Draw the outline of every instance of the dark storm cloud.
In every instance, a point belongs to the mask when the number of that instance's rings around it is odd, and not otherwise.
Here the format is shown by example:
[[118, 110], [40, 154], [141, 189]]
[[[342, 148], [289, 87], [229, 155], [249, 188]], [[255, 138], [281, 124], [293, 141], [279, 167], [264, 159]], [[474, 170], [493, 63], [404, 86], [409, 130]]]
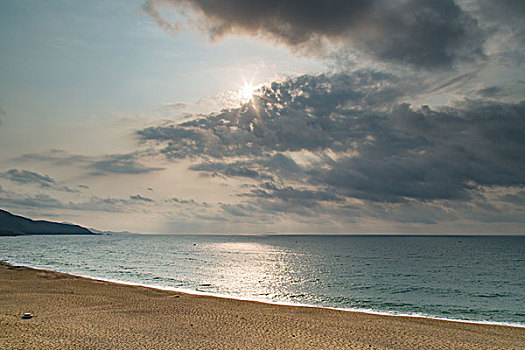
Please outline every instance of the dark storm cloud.
[[316, 171], [311, 181], [324, 185], [328, 185], [350, 197], [379, 201], [399, 201], [409, 198], [423, 200], [454, 199], [468, 199], [470, 191], [477, 186], [525, 186], [525, 161], [521, 155], [525, 150], [525, 143], [520, 135], [525, 131], [525, 104], [484, 103], [479, 100], [441, 111], [432, 111], [427, 108], [413, 110], [407, 105], [400, 105], [387, 115], [375, 117], [373, 129], [369, 129], [373, 139], [370, 143], [359, 142], [356, 148], [359, 156], [341, 158], [331, 164], [331, 169]]
[[492, 58], [498, 65], [510, 67], [517, 66], [515, 69], [522, 69], [521, 67], [525, 61], [525, 3], [520, 0], [478, 0], [470, 4], [471, 11], [473, 15], [477, 20], [484, 33], [487, 33], [488, 40], [487, 50]]
[[517, 205], [521, 206], [525, 206], [525, 191], [519, 191], [518, 193], [514, 194], [508, 194], [501, 197], [500, 200]]
[[437, 93], [441, 91], [445, 91], [448, 89], [455, 88], [463, 86], [478, 75], [478, 70], [474, 70], [473, 72], [463, 73], [450, 78], [448, 78], [444, 81], [438, 82], [437, 86], [433, 86], [428, 89], [425, 93]]
[[24, 162], [32, 162], [36, 161], [43, 162], [47, 162], [61, 166], [67, 166], [74, 165], [85, 168], [90, 170], [90, 174], [95, 176], [110, 174], [127, 174], [131, 175], [140, 174], [146, 174], [151, 172], [164, 170], [164, 168], [154, 167], [148, 167], [141, 163], [141, 154], [137, 152], [126, 154], [119, 154], [107, 155], [99, 157], [94, 157], [78, 155], [74, 155], [62, 150], [52, 150], [44, 153], [25, 154], [13, 160]]
[[476, 1], [479, 13], [478, 14], [482, 22], [486, 24], [492, 31], [497, 31], [504, 30], [508, 33], [505, 35], [510, 35], [511, 39], [523, 44], [525, 40], [525, 24], [523, 20], [525, 17], [525, 3], [520, 0], [485, 0], [485, 1]]
[[[144, 139], [158, 144], [163, 154], [174, 160], [184, 158], [209, 160], [192, 166], [192, 170], [231, 177], [243, 177], [261, 181], [261, 186], [245, 194], [254, 197], [308, 203], [325, 201], [337, 203], [345, 199], [357, 199], [372, 202], [402, 203], [408, 201], [469, 201], [476, 190], [482, 186], [525, 187], [525, 141], [522, 136], [525, 132], [525, 103], [508, 103], [476, 101], [466, 101], [434, 110], [426, 106], [415, 108], [398, 102], [406, 91], [411, 91], [412, 87], [393, 89], [397, 81], [394, 77], [371, 72], [358, 72], [354, 74], [307, 76], [292, 79], [263, 88], [251, 104], [185, 123], [148, 128], [137, 132]], [[303, 183], [315, 189], [282, 186], [287, 182]], [[299, 166], [292, 156], [307, 159]]]
[[498, 96], [503, 93], [501, 92], [503, 91], [502, 87], [498, 86], [488, 86], [490, 87], [481, 88], [476, 91], [477, 95], [478, 95], [483, 98], [493, 98]]
[[203, 22], [212, 40], [233, 34], [268, 37], [295, 50], [322, 55], [326, 53], [326, 42], [341, 48], [357, 49], [381, 60], [405, 63], [425, 68], [449, 67], [458, 59], [472, 59], [483, 55], [482, 50], [483, 38], [475, 20], [452, 0], [408, 0], [400, 2], [393, 2], [385, 0], [345, 0], [327, 1], [311, 0], [307, 1], [291, 0], [284, 1], [234, 0], [216, 2], [203, 0], [149, 0], [144, 9], [155, 19], [160, 26], [171, 32], [177, 31], [179, 23], [172, 23], [164, 17], [159, 9], [165, 4], [171, 4], [174, 8], [194, 14]]

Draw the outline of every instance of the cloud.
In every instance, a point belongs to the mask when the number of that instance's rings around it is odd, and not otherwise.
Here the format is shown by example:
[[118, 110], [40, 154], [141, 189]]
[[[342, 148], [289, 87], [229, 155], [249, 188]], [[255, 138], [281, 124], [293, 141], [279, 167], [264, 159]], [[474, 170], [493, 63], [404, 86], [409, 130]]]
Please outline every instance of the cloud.
[[227, 177], [240, 177], [258, 179], [264, 179], [271, 180], [274, 178], [270, 175], [259, 173], [258, 171], [251, 169], [251, 162], [237, 162], [231, 163], [211, 162], [207, 162], [190, 166], [189, 169], [195, 171], [206, 173], [211, 173], [212, 176], [216, 176], [221, 175]]
[[135, 174], [144, 174], [156, 171], [164, 170], [164, 168], [154, 167], [147, 167], [140, 163], [136, 160], [137, 156], [134, 154], [126, 154], [122, 155], [113, 155], [105, 156], [105, 159], [91, 162], [87, 167], [95, 169], [91, 174], [94, 175], [100, 175], [105, 173], [128, 174], [134, 175]]
[[178, 102], [176, 103], [169, 103], [164, 105], [163, 107], [166, 109], [174, 111], [179, 111], [184, 109], [188, 106], [187, 105], [186, 103]]
[[525, 207], [525, 191], [519, 191], [518, 193], [512, 194], [508, 194], [504, 195], [499, 199], [502, 200], [502, 201]]
[[195, 206], [206, 207], [210, 207], [210, 204], [206, 202], [198, 202], [193, 199], [180, 199], [176, 197], [172, 197], [174, 198], [167, 199], [166, 202], [181, 206]]
[[98, 196], [93, 196], [86, 200], [78, 202], [69, 202], [64, 205], [65, 209], [85, 211], [115, 212], [131, 212], [141, 207], [136, 207], [137, 203], [136, 201], [131, 199], [129, 200], [109, 197], [105, 198], [97, 197]]
[[220, 206], [223, 211], [227, 214], [236, 217], [251, 217], [253, 212], [254, 207], [242, 204], [238, 204], [234, 205], [229, 204], [221, 203]]
[[1, 125], [3, 121], [2, 117], [6, 115], [7, 114], [5, 110], [0, 106], [0, 125]]
[[47, 208], [58, 208], [62, 209], [67, 206], [61, 201], [46, 194], [34, 194], [36, 195], [12, 196], [0, 196], [0, 202], [3, 207], [16, 206], [16, 207]]
[[357, 71], [350, 74], [346, 73], [314, 76], [306, 75], [281, 82], [274, 82], [262, 88], [251, 103], [238, 108], [223, 111], [214, 115], [182, 123], [150, 127], [136, 132], [143, 141], [166, 141], [167, 145], [161, 152], [169, 158], [192, 158], [203, 154], [215, 158], [222, 158], [226, 153], [230, 156], [255, 155], [263, 155], [266, 149], [278, 151], [320, 150], [329, 147], [339, 150], [347, 149], [348, 135], [344, 131], [358, 115], [363, 116], [364, 111], [377, 112], [391, 108], [404, 95], [416, 89], [414, 82], [404, 82], [393, 75], [370, 71]]
[[76, 155], [72, 155], [67, 152], [63, 150], [58, 150], [54, 149], [43, 153], [33, 153], [25, 154], [21, 156], [14, 158], [15, 161], [28, 162], [32, 162], [36, 161], [43, 162], [49, 162], [61, 166], [65, 166], [77, 164], [90, 162], [91, 158], [86, 156]]
[[502, 94], [502, 87], [498, 86], [491, 86], [487, 87], [481, 88], [476, 91], [477, 95], [483, 98], [493, 98]]
[[265, 37], [300, 52], [321, 55], [326, 55], [330, 47], [342, 48], [351, 51], [357, 50], [383, 61], [395, 62], [428, 68], [438, 68], [449, 67], [459, 60], [471, 60], [484, 55], [482, 47], [484, 38], [475, 20], [452, 0], [409, 0], [394, 3], [386, 0], [340, 0], [325, 2], [312, 0], [308, 1], [289, 0], [283, 1], [232, 0], [225, 2], [216, 2], [200, 0], [149, 0], [144, 8], [160, 26], [171, 33], [175, 33], [184, 26], [183, 20], [169, 21], [167, 16], [163, 16], [161, 9], [167, 10], [167, 3], [179, 12], [178, 18], [185, 14], [189, 21], [198, 21], [197, 27], [204, 28], [211, 39], [215, 40], [231, 34]]
[[78, 193], [78, 190], [72, 189], [67, 186], [63, 186], [58, 184], [54, 179], [47, 175], [43, 175], [38, 173], [26, 170], [11, 169], [0, 173], [0, 177], [2, 177], [16, 183], [21, 184], [35, 184], [42, 188], [51, 189], [68, 192], [74, 193]]
[[56, 185], [56, 181], [52, 178], [46, 175], [42, 175], [32, 171], [13, 169], [11, 169], [4, 172], [0, 173], [0, 176], [9, 180], [15, 182], [22, 184], [35, 183], [44, 188], [47, 188]]
[[369, 142], [362, 136], [355, 146], [356, 156], [342, 157], [333, 162], [329, 160], [327, 170], [314, 170], [311, 179], [314, 183], [332, 187], [338, 193], [356, 198], [379, 201], [402, 201], [407, 199], [428, 200], [451, 199], [466, 200], [475, 186], [525, 186], [525, 161], [518, 155], [525, 150], [525, 144], [518, 135], [525, 130], [525, 103], [516, 104], [486, 103], [479, 101], [473, 101], [439, 111], [433, 111], [428, 108], [413, 110], [407, 105], [400, 105], [387, 114], [358, 122], [361, 127], [369, 131]]
[[296, 176], [304, 170], [292, 159], [282, 153], [276, 153], [271, 155], [265, 154], [250, 158], [249, 160], [241, 160], [225, 162], [217, 161], [208, 161], [189, 166], [189, 169], [207, 175], [214, 177], [219, 176], [225, 178], [230, 178], [234, 177], [258, 180], [259, 181], [275, 181], [276, 177], [285, 177]]
[[58, 209], [78, 211], [120, 212], [132, 212], [141, 208], [144, 198], [142, 200], [135, 198], [126, 199], [114, 198], [109, 197], [105, 198], [94, 196], [78, 201], [65, 201], [46, 194], [39, 193], [35, 194], [22, 193], [13, 191], [2, 191], [0, 198], [0, 205], [4, 207], [16, 207], [27, 208], [27, 207], [39, 209], [45, 208], [48, 209]]
[[171, 34], [176, 34], [180, 29], [180, 23], [172, 23], [168, 20], [163, 17], [158, 2], [154, 1], [149, 1], [144, 4], [143, 8], [145, 12], [149, 14], [155, 21], [157, 25], [167, 32]]
[[265, 183], [260, 187], [250, 191], [250, 193], [244, 196], [250, 196], [266, 198], [277, 198], [286, 202], [295, 202], [310, 206], [319, 202], [342, 202], [345, 200], [333, 192], [320, 190], [299, 189], [289, 186], [279, 187], [272, 183]]
[[164, 168], [158, 167], [149, 167], [140, 162], [143, 154], [139, 152], [135, 152], [126, 154], [118, 154], [106, 155], [98, 157], [78, 155], [74, 155], [62, 150], [51, 150], [51, 151], [40, 153], [25, 154], [14, 159], [15, 161], [26, 162], [47, 162], [61, 166], [69, 166], [76, 165], [90, 170], [90, 175], [98, 176], [110, 174], [122, 174], [133, 175], [146, 174], [152, 172], [164, 170]]
[[426, 90], [426, 93], [436, 93], [442, 91], [446, 91], [452, 88], [460, 87], [466, 84], [471, 80], [476, 77], [480, 70], [474, 70], [474, 71], [457, 75], [450, 78], [446, 78], [445, 81], [438, 81], [436, 85], [438, 86], [433, 86]]
[[136, 201], [150, 202], [154, 202], [155, 201], [149, 198], [145, 197], [144, 197], [138, 194], [136, 195], [132, 195], [131, 194], [130, 199]]
[[490, 0], [488, 1], [479, 1], [475, 2], [478, 17], [480, 22], [485, 25], [488, 29], [500, 34], [504, 32], [504, 35], [500, 35], [497, 39], [507, 39], [517, 42], [517, 44], [522, 46], [525, 41], [525, 25], [522, 20], [525, 16], [525, 6], [521, 0]]
[[[250, 104], [186, 122], [159, 125], [136, 132], [142, 140], [153, 144], [169, 160], [189, 159], [194, 163], [188, 169], [201, 173], [249, 181], [241, 190], [242, 205], [253, 205], [266, 214], [294, 213], [305, 218], [324, 211], [329, 215], [339, 215], [339, 219], [373, 217], [404, 223], [413, 222], [432, 224], [441, 220], [478, 219], [484, 215], [490, 220], [502, 220], [495, 203], [487, 206], [488, 200], [480, 201], [486, 188], [523, 188], [525, 184], [525, 142], [522, 136], [525, 132], [525, 102], [505, 103], [496, 101], [464, 100], [442, 107], [413, 107], [401, 101], [413, 92], [414, 86], [391, 75], [368, 71], [357, 71], [352, 73], [296, 77], [264, 86]], [[228, 207], [228, 212], [235, 216], [250, 212], [244, 207]], [[415, 213], [428, 216], [417, 219]]]

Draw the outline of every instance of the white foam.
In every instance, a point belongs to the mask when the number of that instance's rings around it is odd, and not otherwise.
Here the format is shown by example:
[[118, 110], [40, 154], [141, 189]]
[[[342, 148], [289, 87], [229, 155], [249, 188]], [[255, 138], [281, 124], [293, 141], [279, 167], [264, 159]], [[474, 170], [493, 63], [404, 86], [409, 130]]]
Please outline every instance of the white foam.
[[353, 312], [385, 316], [398, 317], [421, 318], [471, 324], [477, 324], [514, 327], [521, 328], [525, 328], [525, 324], [517, 322], [500, 322], [485, 320], [469, 320], [428, 315], [419, 313], [405, 313], [389, 311], [380, 311], [372, 309], [358, 308], [347, 308], [329, 307], [299, 303], [272, 300], [243, 296], [230, 295], [218, 293], [205, 292], [201, 291], [181, 288], [143, 283], [131, 282], [76, 273], [72, 273], [64, 270], [44, 268], [28, 264], [22, 264], [8, 260], [3, 260], [14, 266], [21, 266], [46, 271], [64, 273], [69, 275], [97, 281], [101, 281], [124, 285], [144, 287], [166, 291], [170, 291], [194, 295], [207, 296], [226, 299], [257, 302], [267, 304], [288, 306], [313, 308], [335, 310], [349, 312]]

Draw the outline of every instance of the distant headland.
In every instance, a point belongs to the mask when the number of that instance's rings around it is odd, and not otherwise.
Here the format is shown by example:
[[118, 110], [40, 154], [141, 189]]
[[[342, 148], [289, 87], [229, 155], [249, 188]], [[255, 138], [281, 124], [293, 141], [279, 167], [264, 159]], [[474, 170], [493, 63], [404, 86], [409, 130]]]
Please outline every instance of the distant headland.
[[85, 228], [77, 225], [53, 222], [40, 220], [36, 221], [20, 216], [14, 215], [4, 210], [0, 209], [0, 236], [36, 235], [71, 234], [96, 234]]

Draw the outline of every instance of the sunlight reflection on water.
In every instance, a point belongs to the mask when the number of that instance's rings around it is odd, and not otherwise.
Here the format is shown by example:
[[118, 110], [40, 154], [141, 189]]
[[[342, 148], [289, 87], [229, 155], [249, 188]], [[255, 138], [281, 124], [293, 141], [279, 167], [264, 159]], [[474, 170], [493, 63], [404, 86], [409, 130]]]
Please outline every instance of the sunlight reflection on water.
[[0, 258], [23, 264], [101, 278], [235, 296], [322, 306], [430, 315], [452, 318], [517, 322], [525, 323], [525, 237], [387, 237], [321, 236], [124, 236], [49, 236], [3, 237], [0, 241]]

